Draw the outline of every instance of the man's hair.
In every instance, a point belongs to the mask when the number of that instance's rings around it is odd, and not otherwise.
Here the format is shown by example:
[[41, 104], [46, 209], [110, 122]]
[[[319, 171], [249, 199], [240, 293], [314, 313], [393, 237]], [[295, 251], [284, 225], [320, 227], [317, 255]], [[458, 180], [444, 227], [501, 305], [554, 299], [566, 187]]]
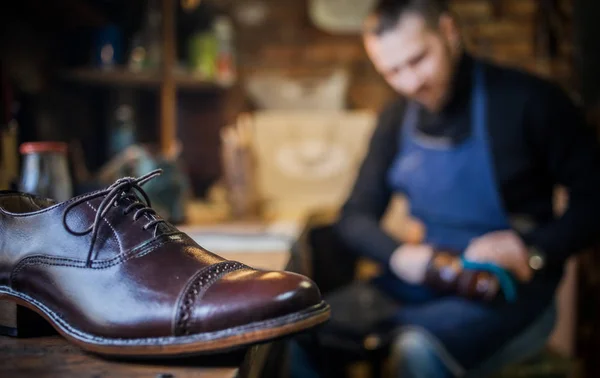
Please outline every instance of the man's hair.
[[441, 15], [449, 11], [447, 0], [379, 0], [371, 13], [372, 15], [376, 16], [376, 23], [366, 31], [379, 35], [397, 26], [402, 16], [408, 13], [414, 13], [423, 17], [430, 27], [437, 28], [439, 19]]

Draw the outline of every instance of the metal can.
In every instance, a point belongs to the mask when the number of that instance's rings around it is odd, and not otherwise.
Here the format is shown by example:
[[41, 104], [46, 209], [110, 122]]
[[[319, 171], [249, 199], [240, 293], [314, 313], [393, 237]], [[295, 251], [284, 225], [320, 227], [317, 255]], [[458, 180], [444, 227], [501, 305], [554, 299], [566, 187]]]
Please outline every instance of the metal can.
[[67, 143], [47, 141], [41, 142], [31, 142], [25, 143], [20, 146], [20, 152], [23, 157], [19, 186], [20, 191], [51, 199], [60, 202], [70, 199], [73, 195], [73, 191], [72, 182], [69, 170], [67, 152], [68, 148]]

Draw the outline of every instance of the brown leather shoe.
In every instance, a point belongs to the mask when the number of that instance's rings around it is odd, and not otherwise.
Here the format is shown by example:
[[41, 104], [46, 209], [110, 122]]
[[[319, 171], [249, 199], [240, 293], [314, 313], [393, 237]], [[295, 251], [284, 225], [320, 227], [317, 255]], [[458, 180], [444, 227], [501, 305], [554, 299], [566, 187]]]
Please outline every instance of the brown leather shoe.
[[60, 203], [17, 192], [0, 191], [0, 333], [16, 336], [23, 331], [34, 334], [38, 327], [27, 308], [42, 316], [64, 337], [87, 351], [116, 356], [171, 356], [222, 351], [292, 334], [315, 326], [329, 319], [329, 306], [323, 302], [317, 286], [306, 277], [288, 272], [257, 270], [235, 261], [229, 261], [203, 249], [189, 237], [155, 214], [141, 185], [159, 173], [155, 171], [138, 179], [126, 178], [120, 180], [105, 190], [91, 193]]
[[428, 264], [425, 277], [425, 284], [443, 294], [454, 294], [476, 300], [493, 301], [499, 293], [499, 283], [495, 276], [489, 272], [464, 269], [462, 262], [458, 253], [450, 251], [436, 250]]

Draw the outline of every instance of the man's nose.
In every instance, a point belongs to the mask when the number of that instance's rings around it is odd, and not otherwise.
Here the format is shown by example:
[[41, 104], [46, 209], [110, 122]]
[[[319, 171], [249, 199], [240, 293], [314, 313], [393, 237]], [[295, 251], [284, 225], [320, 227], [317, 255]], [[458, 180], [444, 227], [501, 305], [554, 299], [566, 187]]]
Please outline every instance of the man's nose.
[[422, 86], [423, 82], [421, 78], [417, 74], [413, 72], [408, 72], [403, 74], [400, 78], [398, 85], [405, 90], [403, 91], [409, 95], [415, 95]]

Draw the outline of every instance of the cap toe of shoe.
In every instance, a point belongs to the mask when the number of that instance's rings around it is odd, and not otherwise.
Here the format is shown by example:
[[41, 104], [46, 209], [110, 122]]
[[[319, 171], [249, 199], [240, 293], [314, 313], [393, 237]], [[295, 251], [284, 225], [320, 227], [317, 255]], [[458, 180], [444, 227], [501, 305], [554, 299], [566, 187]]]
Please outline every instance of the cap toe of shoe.
[[241, 269], [224, 275], [217, 280], [203, 292], [201, 298], [196, 298], [190, 310], [189, 319], [185, 328], [185, 334], [192, 334], [217, 331], [250, 325], [275, 319], [302, 312], [318, 305], [322, 302], [321, 294], [316, 284], [307, 277], [295, 273], [280, 271], [265, 271], [250, 269]]

